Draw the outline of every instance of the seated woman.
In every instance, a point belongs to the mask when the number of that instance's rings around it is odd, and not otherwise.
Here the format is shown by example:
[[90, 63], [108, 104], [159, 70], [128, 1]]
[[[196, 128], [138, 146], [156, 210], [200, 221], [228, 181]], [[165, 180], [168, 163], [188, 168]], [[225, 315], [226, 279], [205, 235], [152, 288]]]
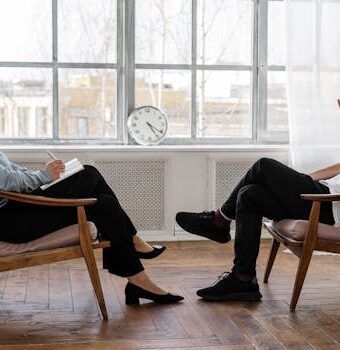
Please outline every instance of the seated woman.
[[[85, 169], [43, 191], [39, 187], [59, 178], [64, 169], [64, 163], [60, 160], [55, 160], [46, 164], [46, 170], [32, 171], [10, 162], [6, 156], [0, 152], [0, 189], [5, 190], [58, 198], [78, 198], [93, 197], [97, 199], [96, 204], [85, 207], [88, 220], [94, 222], [100, 234], [111, 242], [111, 247], [103, 250], [103, 266], [111, 273], [128, 279], [125, 291], [127, 305], [139, 303], [139, 298], [149, 299], [159, 303], [172, 303], [180, 301], [183, 297], [168, 293], [154, 283], [147, 275], [140, 260], [141, 258], [151, 259], [161, 254], [166, 249], [151, 246], [138, 236], [136, 229], [127, 215], [120, 205], [117, 198], [100, 173], [95, 167], [85, 165]], [[64, 227], [77, 223], [77, 216], [75, 207], [54, 207], [40, 206], [4, 200], [0, 200], [0, 240], [15, 243], [28, 242]]]

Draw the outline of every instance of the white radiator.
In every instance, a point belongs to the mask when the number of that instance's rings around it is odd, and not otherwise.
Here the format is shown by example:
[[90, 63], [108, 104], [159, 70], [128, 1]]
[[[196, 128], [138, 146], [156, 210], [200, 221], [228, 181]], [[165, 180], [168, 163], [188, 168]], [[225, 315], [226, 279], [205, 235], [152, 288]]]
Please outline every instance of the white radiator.
[[133, 161], [128, 160], [124, 161], [95, 161], [94, 166], [99, 170], [115, 193], [119, 200], [122, 206], [130, 216], [137, 230], [146, 231], [163, 230], [165, 226], [164, 218], [165, 186], [165, 175], [166, 161], [157, 161], [151, 160], [139, 161]]
[[213, 201], [215, 208], [220, 207], [225, 201], [231, 193], [234, 188], [252, 165], [255, 161], [243, 160], [221, 160], [215, 162], [214, 181], [214, 197]]

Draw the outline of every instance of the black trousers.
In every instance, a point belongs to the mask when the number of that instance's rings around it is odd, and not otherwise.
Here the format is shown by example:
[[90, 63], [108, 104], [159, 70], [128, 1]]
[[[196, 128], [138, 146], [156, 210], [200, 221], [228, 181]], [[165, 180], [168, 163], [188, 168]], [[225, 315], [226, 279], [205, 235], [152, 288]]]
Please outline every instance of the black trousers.
[[[101, 236], [111, 241], [111, 247], [103, 250], [103, 266], [112, 273], [124, 277], [131, 276], [144, 270], [134, 248], [133, 237], [136, 233], [136, 229], [123, 209], [114, 193], [96, 168], [86, 165], [84, 170], [43, 191], [39, 189], [34, 191], [33, 194], [59, 198], [80, 198], [91, 197], [97, 198], [97, 204], [85, 207], [88, 220], [94, 222]], [[10, 201], [4, 207], [0, 208], [0, 240], [15, 243], [27, 242], [43, 236], [58, 229], [77, 223], [76, 207], [49, 207], [26, 204]]]
[[[260, 239], [262, 223], [262, 218], [265, 217], [276, 221], [284, 219], [308, 219], [311, 206], [311, 201], [301, 199], [300, 195], [304, 193], [322, 194], [329, 193], [328, 187], [313, 180], [310, 176], [298, 172], [275, 160], [266, 158], [260, 158], [248, 171], [235, 188], [228, 199], [221, 208], [222, 213], [231, 219], [235, 219], [236, 227], [234, 248], [235, 252], [234, 265], [233, 270], [242, 273], [256, 275], [256, 261], [259, 251]], [[333, 225], [334, 221], [331, 202], [326, 202], [321, 204], [320, 221], [327, 224]]]

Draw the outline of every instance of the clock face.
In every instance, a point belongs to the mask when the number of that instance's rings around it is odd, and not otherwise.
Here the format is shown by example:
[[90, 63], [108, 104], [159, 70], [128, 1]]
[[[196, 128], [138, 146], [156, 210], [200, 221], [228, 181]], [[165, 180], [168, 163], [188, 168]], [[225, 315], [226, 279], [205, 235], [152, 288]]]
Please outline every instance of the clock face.
[[167, 131], [168, 125], [167, 118], [164, 112], [155, 107], [149, 106], [145, 106], [136, 109], [129, 115], [127, 124], [129, 132], [132, 138], [139, 144], [143, 145], [147, 145], [158, 144], [165, 136]]

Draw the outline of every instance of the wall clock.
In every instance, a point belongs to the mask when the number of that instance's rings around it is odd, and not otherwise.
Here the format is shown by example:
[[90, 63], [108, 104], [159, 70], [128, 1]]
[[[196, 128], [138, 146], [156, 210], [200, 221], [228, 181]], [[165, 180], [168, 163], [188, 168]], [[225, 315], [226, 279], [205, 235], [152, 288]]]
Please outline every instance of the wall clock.
[[137, 108], [129, 115], [127, 123], [128, 130], [130, 135], [138, 144], [143, 145], [152, 145], [159, 144], [165, 137], [167, 132], [168, 126], [168, 122], [166, 114], [158, 108], [151, 106], [143, 106], [138, 108]]

